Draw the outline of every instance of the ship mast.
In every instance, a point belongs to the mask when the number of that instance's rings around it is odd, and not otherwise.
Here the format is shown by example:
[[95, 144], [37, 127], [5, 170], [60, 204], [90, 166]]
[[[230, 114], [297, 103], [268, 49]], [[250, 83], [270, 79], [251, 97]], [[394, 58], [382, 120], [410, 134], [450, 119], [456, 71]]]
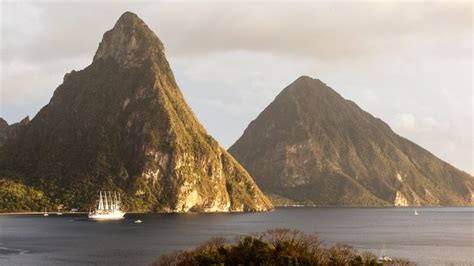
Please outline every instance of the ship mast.
[[110, 196], [110, 190], [108, 193], [109, 208], [109, 210], [112, 210], [113, 206], [113, 202]]
[[114, 202], [114, 210], [118, 209], [117, 208], [117, 202], [115, 197], [111, 194], [111, 196]]
[[116, 202], [113, 197], [111, 192], [109, 192], [110, 194], [111, 201], [113, 202], [112, 207], [111, 209], [114, 210], [116, 209]]
[[121, 202], [120, 193], [118, 193], [118, 196], [119, 208], [121, 207]]
[[111, 210], [115, 210], [116, 206], [115, 207], [116, 203], [117, 202], [115, 202], [113, 197], [112, 196], [111, 191], [109, 191], [110, 198], [111, 202]]
[[107, 191], [105, 191], [105, 209], [108, 210], [109, 208], [107, 196]]
[[113, 200], [111, 196], [111, 192], [109, 191], [108, 195], [109, 193], [109, 201], [110, 203], [109, 210], [113, 210]]
[[104, 206], [102, 196], [102, 191], [100, 191], [100, 196], [98, 210], [103, 210], [104, 208]]
[[118, 210], [119, 209], [118, 204], [116, 192], [114, 190], [114, 200], [115, 202], [114, 209]]

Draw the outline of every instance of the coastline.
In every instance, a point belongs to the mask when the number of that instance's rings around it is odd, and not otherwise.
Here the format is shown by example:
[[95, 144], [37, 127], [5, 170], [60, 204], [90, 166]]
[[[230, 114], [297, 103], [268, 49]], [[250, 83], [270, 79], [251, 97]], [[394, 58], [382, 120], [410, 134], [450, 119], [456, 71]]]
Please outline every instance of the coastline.
[[[360, 209], [406, 209], [419, 208], [417, 209], [430, 208], [474, 208], [474, 206], [354, 206], [351, 205], [343, 206], [319, 205], [315, 206], [278, 206], [278, 205], [274, 208], [282, 209], [289, 208], [287, 209], [296, 208], [322, 208], [355, 209], [359, 208]], [[254, 212], [140, 212], [135, 211], [131, 212], [126, 212], [126, 214], [202, 214], [225, 213], [256, 213]], [[0, 213], [0, 216], [27, 215], [41, 215], [45, 212], [10, 212], [8, 213]], [[63, 211], [61, 215], [57, 215], [57, 212], [46, 212], [47, 214], [52, 215], [60, 216], [65, 215], [85, 215], [90, 212], [81, 212], [79, 211], [75, 212], [71, 212]]]
[[375, 206], [370, 206], [348, 205], [296, 205], [286, 205], [288, 206], [282, 205], [274, 205], [275, 208], [473, 208], [474, 206], [474, 205], [469, 206], [467, 205], [442, 206], [438, 205], [424, 205], [420, 206], [416, 205], [404, 206], [389, 206], [385, 205]]
[[[45, 212], [11, 212], [7, 213], [0, 213], [0, 216], [4, 216], [21, 215], [41, 215], [45, 213]], [[57, 212], [46, 212], [46, 213], [50, 215], [56, 216], [73, 215], [85, 215], [89, 213], [90, 212], [81, 212], [77, 211], [79, 212], [62, 212], [61, 211], [62, 215], [57, 215]], [[127, 214], [147, 214], [151, 212], [149, 212], [127, 212]]]

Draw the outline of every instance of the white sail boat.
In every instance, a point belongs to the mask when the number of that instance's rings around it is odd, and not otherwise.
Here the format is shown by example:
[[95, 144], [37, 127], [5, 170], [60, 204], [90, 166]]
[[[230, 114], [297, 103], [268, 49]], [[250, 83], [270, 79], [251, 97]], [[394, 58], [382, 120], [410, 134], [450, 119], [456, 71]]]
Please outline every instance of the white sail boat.
[[124, 218], [125, 212], [121, 211], [121, 204], [120, 195], [114, 192], [113, 197], [111, 192], [104, 191], [104, 196], [101, 190], [99, 196], [99, 200], [97, 209], [88, 214], [89, 219], [100, 220], [115, 220]]
[[415, 209], [414, 214], [416, 217], [418, 214], [417, 209]]

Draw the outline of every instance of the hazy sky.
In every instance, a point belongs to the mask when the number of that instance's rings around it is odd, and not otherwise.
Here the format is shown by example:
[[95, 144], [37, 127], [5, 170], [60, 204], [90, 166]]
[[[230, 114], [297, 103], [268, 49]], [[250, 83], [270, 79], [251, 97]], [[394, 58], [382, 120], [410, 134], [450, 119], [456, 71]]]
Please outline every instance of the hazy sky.
[[119, 3], [87, 1], [62, 3], [50, 1], [24, 2], [1, 1], [1, 59], [0, 116], [13, 123], [28, 115], [32, 118], [49, 100], [65, 73], [83, 68], [90, 64], [104, 32], [112, 27], [120, 15], [127, 10], [137, 13], [162, 40], [175, 75], [187, 101], [209, 132], [226, 148], [233, 144], [247, 126], [274, 98], [287, 85], [301, 75], [319, 78], [346, 98], [354, 101], [364, 109], [387, 122], [396, 132], [428, 149], [439, 157], [468, 172], [473, 173], [473, 95], [472, 91], [473, 61], [473, 6], [472, 2], [378, 2], [374, 1], [318, 2], [235, 2], [229, 3], [209, 2], [166, 2], [156, 3], [132, 1]]

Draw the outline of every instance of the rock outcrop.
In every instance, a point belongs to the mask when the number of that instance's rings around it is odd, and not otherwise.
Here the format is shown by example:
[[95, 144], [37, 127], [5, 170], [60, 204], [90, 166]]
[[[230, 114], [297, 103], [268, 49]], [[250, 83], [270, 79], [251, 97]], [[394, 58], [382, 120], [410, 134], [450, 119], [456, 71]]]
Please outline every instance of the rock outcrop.
[[29, 116], [27, 116], [19, 122], [9, 125], [8, 124], [3, 118], [0, 118], [0, 148], [7, 140], [8, 139], [15, 139], [18, 134], [29, 122]]

